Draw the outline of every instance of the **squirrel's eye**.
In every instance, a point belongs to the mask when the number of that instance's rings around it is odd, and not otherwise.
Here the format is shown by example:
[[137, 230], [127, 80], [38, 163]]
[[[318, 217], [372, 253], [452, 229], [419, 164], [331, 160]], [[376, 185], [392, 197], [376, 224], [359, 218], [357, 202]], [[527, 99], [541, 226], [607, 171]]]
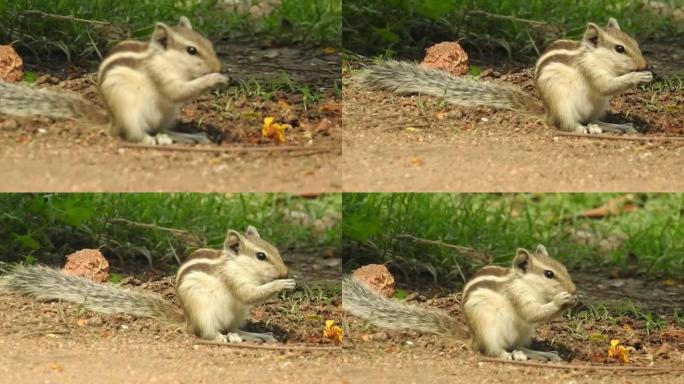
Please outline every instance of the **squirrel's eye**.
[[188, 46], [186, 49], [187, 53], [191, 55], [197, 55], [198, 52], [196, 48], [192, 46]]
[[616, 45], [615, 48], [616, 52], [621, 53], [625, 53], [625, 49], [624, 46], [620, 45]]
[[262, 260], [262, 261], [267, 259], [267, 257], [265, 253], [261, 252], [257, 252], [256, 255], [256, 256], [258, 260]]
[[555, 276], [554, 272], [550, 270], [545, 270], [544, 273], [545, 277], [549, 278], [550, 279], [554, 278]]

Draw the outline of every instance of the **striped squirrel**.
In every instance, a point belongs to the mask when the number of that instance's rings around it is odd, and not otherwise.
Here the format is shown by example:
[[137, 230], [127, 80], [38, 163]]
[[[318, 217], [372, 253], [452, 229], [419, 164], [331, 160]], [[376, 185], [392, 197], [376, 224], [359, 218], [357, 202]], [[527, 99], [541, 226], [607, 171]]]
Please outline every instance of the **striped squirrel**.
[[186, 324], [188, 331], [203, 339], [225, 342], [240, 342], [244, 340], [260, 342], [274, 342], [278, 341], [269, 333], [252, 333], [241, 330], [247, 319], [251, 307], [262, 303], [284, 290], [294, 289], [296, 284], [293, 279], [288, 279], [288, 270], [275, 247], [261, 238], [255, 227], [249, 226], [244, 234], [232, 230], [228, 230], [223, 250], [200, 249], [192, 253], [181, 265], [176, 275], [175, 285], [182, 312], [159, 295], [122, 288], [107, 284], [97, 284], [85, 278], [63, 274], [59, 270], [45, 266], [17, 266], [8, 270], [0, 278], [0, 292], [21, 294], [41, 300], [61, 300], [81, 304], [86, 309], [105, 314], [124, 313], [142, 317], [149, 317], [174, 325]]
[[342, 290], [343, 308], [350, 313], [367, 320], [377, 326], [389, 329], [412, 329], [423, 332], [436, 334], [454, 339], [464, 339], [469, 336], [472, 347], [485, 355], [510, 360], [525, 360], [529, 359], [561, 361], [557, 353], [537, 351], [526, 348], [534, 336], [536, 326], [561, 314], [563, 310], [577, 303], [576, 289], [564, 265], [549, 257], [545, 246], [539, 245], [534, 253], [519, 248], [510, 268], [491, 266], [482, 267], [465, 285], [462, 296], [461, 307], [466, 321], [465, 325], [442, 311], [415, 306], [384, 298], [371, 290], [355, 278], [347, 277], [343, 280]]
[[[214, 87], [228, 83], [228, 78], [220, 73], [221, 64], [215, 53], [211, 42], [195, 31], [187, 17], [181, 17], [177, 26], [171, 27], [163, 23], [157, 23], [149, 42], [133, 41], [124, 41], [115, 45], [100, 65], [98, 72], [98, 89], [106, 107], [104, 111], [76, 94], [47, 90], [40, 90], [13, 84], [0, 82], [0, 113], [21, 116], [45, 115], [52, 118], [84, 120], [91, 123], [109, 125], [109, 132], [128, 141], [149, 144], [169, 144], [174, 141], [190, 143], [196, 142], [209, 143], [204, 134], [188, 134], [171, 131], [179, 115], [181, 105]], [[157, 133], [156, 138], [150, 135]]]
[[[583, 133], [637, 133], [632, 124], [611, 124], [600, 121], [609, 109], [610, 97], [642, 83], [647, 83], [653, 80], [652, 72], [645, 71], [647, 64], [636, 41], [622, 31], [617, 21], [611, 17], [604, 29], [590, 22], [581, 41], [559, 40], [551, 44], [537, 60], [535, 70], [535, 85], [541, 97], [546, 114], [547, 123], [562, 130]], [[444, 98], [449, 103], [467, 106], [485, 106], [497, 109], [506, 109], [534, 115], [541, 113], [541, 108], [533, 97], [516, 87], [479, 81], [467, 78], [453, 76], [443, 71], [425, 68], [414, 63], [394, 61], [386, 61], [374, 65], [363, 71], [360, 76], [362, 84], [403, 94], [420, 93]]]

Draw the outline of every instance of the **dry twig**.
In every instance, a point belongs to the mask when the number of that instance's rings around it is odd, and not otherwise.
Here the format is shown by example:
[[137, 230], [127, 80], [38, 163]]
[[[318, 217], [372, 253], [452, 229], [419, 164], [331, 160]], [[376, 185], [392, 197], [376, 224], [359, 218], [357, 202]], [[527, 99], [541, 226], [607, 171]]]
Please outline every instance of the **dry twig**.
[[658, 141], [662, 142], [679, 141], [684, 141], [684, 137], [672, 136], [622, 136], [606, 134], [590, 134], [571, 132], [554, 131], [553, 134], [554, 136], [577, 137], [581, 138], [600, 139], [614, 140], [627, 141]]
[[341, 149], [341, 146], [321, 146], [315, 147], [293, 146], [254, 147], [196, 147], [173, 145], [162, 146], [126, 143], [120, 143], [119, 148], [144, 149], [163, 151], [194, 152], [217, 153], [262, 153], [285, 152], [296, 153], [300, 156], [305, 155], [311, 155], [329, 152], [333, 151], [337, 149]]
[[496, 358], [484, 357], [480, 357], [478, 361], [481, 362], [485, 362], [507, 364], [541, 368], [575, 370], [589, 370], [623, 372], [639, 372], [651, 374], [684, 373], [684, 368], [668, 367], [654, 367], [632, 366], [611, 366], [580, 364], [567, 364], [547, 363], [528, 361], [505, 360]]
[[563, 29], [561, 28], [543, 21], [527, 19], [520, 18], [510, 15], [505, 15], [495, 14], [480, 10], [473, 10], [468, 12], [469, 15], [479, 15], [491, 18], [498, 19], [507, 20], [525, 23], [541, 29], [548, 32], [552, 33], [558, 36], [562, 36], [564, 33]]
[[394, 238], [399, 239], [408, 239], [420, 243], [440, 246], [442, 247], [454, 249], [459, 252], [467, 256], [476, 261], [484, 263], [488, 262], [489, 258], [485, 255], [479, 252], [475, 249], [471, 247], [456, 245], [447, 243], [437, 240], [433, 240], [421, 238], [408, 234], [399, 234], [394, 236]]
[[214, 345], [234, 348], [253, 349], [278, 350], [287, 351], [341, 351], [342, 347], [311, 346], [301, 345], [278, 345], [258, 344], [236, 343], [229, 343], [204, 340], [199, 340], [194, 342], [195, 345]]
[[122, 218], [112, 218], [108, 220], [113, 223], [118, 223], [144, 228], [159, 230], [169, 232], [180, 239], [191, 243], [195, 245], [199, 245], [203, 244], [201, 236], [189, 231], [181, 229], [165, 227], [159, 226], [154, 224], [144, 223], [137, 222]]

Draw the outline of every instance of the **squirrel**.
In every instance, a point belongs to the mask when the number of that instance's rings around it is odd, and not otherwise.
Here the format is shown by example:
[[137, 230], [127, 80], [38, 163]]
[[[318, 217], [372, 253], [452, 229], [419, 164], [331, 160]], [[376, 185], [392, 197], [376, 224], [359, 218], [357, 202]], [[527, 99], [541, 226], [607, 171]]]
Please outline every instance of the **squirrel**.
[[[536, 62], [534, 83], [542, 99], [547, 123], [564, 131], [583, 133], [638, 133], [632, 124], [613, 124], [600, 121], [609, 109], [610, 97], [621, 93], [639, 84], [651, 82], [653, 77], [636, 41], [622, 31], [615, 18], [610, 18], [605, 29], [589, 22], [582, 41], [559, 40], [550, 44]], [[375, 64], [360, 73], [361, 83], [368, 86], [404, 94], [420, 93], [444, 98], [449, 103], [466, 106], [485, 106], [497, 109], [507, 109], [531, 115], [540, 115], [543, 109], [534, 98], [520, 89], [512, 86], [483, 82], [468, 78], [457, 77], [443, 71], [426, 68], [414, 63], [389, 60]]]
[[557, 353], [537, 351], [525, 348], [532, 342], [537, 324], [548, 321], [559, 315], [566, 309], [578, 303], [576, 288], [564, 266], [550, 257], [544, 245], [539, 245], [533, 253], [525, 249], [518, 249], [510, 268], [495, 266], [482, 267], [468, 282], [463, 289], [461, 307], [466, 321], [464, 325], [443, 311], [415, 306], [384, 298], [353, 277], [344, 277], [342, 287], [342, 305], [347, 312], [362, 318], [379, 327], [390, 329], [411, 329], [427, 333], [432, 333], [456, 340], [464, 340], [469, 337], [472, 348], [488, 356], [510, 360], [524, 360], [561, 361]]
[[[177, 26], [171, 27], [161, 22], [156, 24], [150, 42], [132, 41], [122, 41], [114, 46], [99, 66], [97, 87], [106, 107], [106, 112], [77, 94], [30, 88], [14, 84], [0, 82], [0, 113], [19, 116], [30, 116], [41, 115], [59, 119], [74, 119], [100, 125], [109, 124], [109, 132], [127, 141], [148, 144], [170, 144], [175, 141], [189, 143], [209, 143], [205, 134], [189, 134], [172, 131], [180, 112], [181, 105], [214, 87], [228, 83], [228, 77], [220, 73], [221, 65], [211, 42], [194, 30], [187, 17], [181, 17]], [[156, 138], [150, 135], [157, 133]]]
[[7, 267], [0, 279], [0, 292], [21, 294], [41, 300], [61, 300], [80, 304], [88, 310], [106, 314], [124, 313], [136, 316], [153, 318], [168, 324], [179, 326], [185, 325], [189, 332], [203, 339], [224, 342], [278, 342], [270, 333], [252, 333], [241, 330], [247, 319], [251, 307], [262, 303], [284, 290], [293, 290], [296, 285], [295, 280], [287, 278], [288, 271], [276, 247], [261, 238], [257, 230], [250, 225], [244, 234], [229, 229], [225, 240], [223, 250], [199, 249], [188, 256], [177, 271], [175, 285], [182, 311], [156, 294], [136, 291], [107, 284], [99, 284], [79, 276], [67, 275], [54, 268], [40, 265]]

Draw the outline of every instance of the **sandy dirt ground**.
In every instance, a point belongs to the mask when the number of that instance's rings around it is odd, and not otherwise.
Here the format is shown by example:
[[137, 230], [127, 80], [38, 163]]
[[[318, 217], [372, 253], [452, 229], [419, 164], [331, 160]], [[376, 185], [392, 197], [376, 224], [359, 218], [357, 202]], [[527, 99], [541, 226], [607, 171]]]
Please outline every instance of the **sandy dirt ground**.
[[[680, 164], [684, 149], [684, 141], [666, 142], [621, 141], [586, 138], [560, 137], [539, 118], [521, 116], [517, 113], [474, 107], [468, 108], [444, 105], [438, 98], [417, 95], [403, 96], [363, 88], [352, 74], [344, 78], [343, 100], [344, 144], [343, 186], [346, 191], [461, 191], [465, 192], [524, 191], [546, 192], [641, 191], [678, 191], [684, 189], [684, 172]], [[643, 136], [676, 136], [681, 138], [684, 133], [684, 90], [675, 88], [659, 91], [633, 90], [613, 99], [610, 120], [619, 122], [631, 121], [644, 132]], [[529, 71], [515, 70], [500, 76], [496, 73], [484, 80], [516, 84], [532, 94], [536, 93]], [[644, 52], [654, 57], [682, 55], [681, 50], [677, 52]], [[681, 69], [663, 65], [662, 75]]]
[[[263, 48], [251, 42], [217, 44], [219, 55], [224, 62], [224, 71], [231, 77], [233, 89], [201, 97], [184, 107], [178, 130], [189, 132], [205, 132], [214, 143], [190, 148], [215, 152], [122, 148], [121, 141], [108, 135], [105, 128], [80, 122], [56, 121], [47, 118], [19, 119], [0, 116], [0, 191], [89, 191], [216, 191], [321, 192], [342, 190], [339, 166], [341, 155], [341, 103], [334, 84], [340, 80], [340, 66], [339, 53], [327, 53], [319, 48], [275, 47]], [[66, 92], [76, 92], [100, 105], [95, 76], [78, 68], [66, 68], [55, 63], [55, 68], [31, 68], [37, 73], [39, 86]], [[261, 137], [263, 121], [266, 116], [274, 117], [276, 122], [290, 124], [293, 129], [286, 131], [286, 141], [278, 146], [273, 139]], [[259, 92], [259, 82], [280, 84], [280, 89], [269, 95]], [[296, 86], [307, 88], [317, 99], [305, 100], [303, 94]]]

